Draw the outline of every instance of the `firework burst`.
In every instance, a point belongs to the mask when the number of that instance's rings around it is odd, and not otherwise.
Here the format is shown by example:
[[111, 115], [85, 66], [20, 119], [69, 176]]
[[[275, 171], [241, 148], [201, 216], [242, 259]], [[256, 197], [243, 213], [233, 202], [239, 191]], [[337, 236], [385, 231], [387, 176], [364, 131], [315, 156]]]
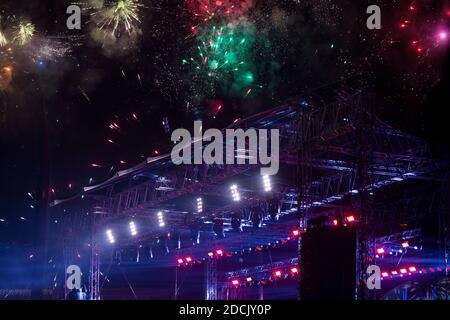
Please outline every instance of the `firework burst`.
[[34, 35], [36, 30], [34, 24], [33, 24], [29, 22], [28, 23], [20, 22], [15, 33], [14, 40], [14, 42], [20, 45], [24, 45], [28, 43], [32, 39]]
[[3, 32], [0, 29], [0, 47], [1, 47], [5, 46], [8, 42]]
[[103, 8], [98, 12], [94, 13], [94, 15], [98, 15], [101, 21], [99, 24], [99, 28], [102, 30], [110, 30], [111, 34], [118, 37], [124, 31], [131, 34], [135, 28], [136, 24], [140, 23], [139, 12], [143, 5], [137, 0], [121, 0], [113, 2], [109, 5]]
[[191, 66], [195, 74], [194, 79], [198, 81], [202, 87], [204, 84], [208, 86], [217, 84], [221, 88], [236, 94], [241, 94], [244, 89], [252, 85], [255, 81], [254, 68], [253, 49], [255, 33], [254, 27], [247, 21], [242, 19], [238, 22], [211, 26], [203, 30], [198, 36], [198, 44], [193, 55], [182, 60], [182, 64]]

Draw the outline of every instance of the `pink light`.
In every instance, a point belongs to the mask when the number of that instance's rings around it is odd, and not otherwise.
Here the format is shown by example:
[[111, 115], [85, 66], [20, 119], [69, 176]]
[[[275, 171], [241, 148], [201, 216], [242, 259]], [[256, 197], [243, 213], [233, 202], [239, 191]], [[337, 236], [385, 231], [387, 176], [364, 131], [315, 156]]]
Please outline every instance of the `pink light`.
[[278, 270], [274, 272], [274, 275], [277, 277], [281, 277], [282, 273], [280, 270]]
[[434, 273], [435, 271], [435, 269], [433, 268], [429, 268], [430, 272]]
[[416, 272], [417, 271], [416, 267], [412, 266], [414, 267], [409, 267], [409, 271], [412, 272]]
[[443, 31], [439, 32], [438, 36], [440, 40], [446, 40], [448, 36], [447, 32]]
[[407, 270], [405, 268], [401, 268], [403, 269], [400, 269], [400, 273], [403, 274], [407, 273]]
[[333, 225], [336, 226], [338, 225], [338, 220], [336, 219], [333, 220]]
[[180, 258], [176, 261], [180, 264], [181, 264], [185, 261], [184, 260]]
[[223, 255], [223, 250], [219, 249], [217, 250], [216, 251], [217, 255]]
[[298, 237], [300, 234], [300, 230], [296, 229], [292, 231], [292, 235], [295, 237]]
[[377, 251], [378, 254], [384, 254], [385, 252], [384, 248], [378, 248]]
[[239, 284], [239, 280], [235, 279], [233, 281], [232, 279], [232, 283], [234, 286], [238, 286]]
[[192, 262], [192, 258], [190, 257], [186, 257], [186, 261], [188, 262]]

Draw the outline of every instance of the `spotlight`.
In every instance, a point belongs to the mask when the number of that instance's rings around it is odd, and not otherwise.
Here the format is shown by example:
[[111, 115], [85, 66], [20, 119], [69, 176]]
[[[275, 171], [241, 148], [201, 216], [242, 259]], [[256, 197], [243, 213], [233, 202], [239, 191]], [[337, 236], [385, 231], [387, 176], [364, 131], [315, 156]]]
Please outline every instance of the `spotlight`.
[[408, 248], [409, 247], [409, 243], [407, 242], [403, 242], [402, 245], [403, 248]]
[[239, 280], [235, 279], [233, 281], [232, 279], [232, 283], [234, 286], [238, 286], [239, 284]]
[[397, 275], [399, 273], [396, 271], [392, 271], [392, 273], [391, 271], [392, 275]]
[[417, 271], [416, 267], [412, 266], [413, 267], [409, 267], [409, 271], [412, 272], [416, 272]]
[[162, 212], [159, 212], [157, 213], [158, 223], [160, 227], [164, 227], [165, 225], [164, 217]]
[[384, 254], [385, 252], [384, 248], [379, 248], [376, 250], [378, 254]]
[[110, 230], [107, 230], [106, 232], [108, 239], [111, 244], [115, 243], [115, 239], [113, 235], [112, 230], [108, 229]]
[[208, 256], [211, 257], [215, 256], [214, 255], [214, 253], [212, 252], [208, 252]]
[[400, 269], [400, 273], [403, 274], [407, 273], [407, 270], [405, 268], [401, 268], [403, 269]]
[[230, 188], [232, 195], [233, 201], [237, 202], [240, 201], [240, 194], [239, 194], [237, 185], [232, 185]]
[[388, 277], [388, 273], [386, 272], [382, 272], [382, 276], [384, 277]]
[[197, 198], [197, 213], [202, 213], [203, 211], [203, 203], [202, 198]]
[[269, 175], [264, 175], [262, 178], [263, 181], [264, 191], [267, 192], [271, 191], [272, 189], [271, 183]]
[[294, 229], [292, 232], [293, 237], [298, 237], [300, 234], [300, 230], [298, 229]]
[[336, 219], [335, 218], [332, 222], [334, 226], [337, 226], [338, 224], [338, 220]]
[[217, 251], [216, 249], [216, 254], [220, 256], [223, 255], [223, 250], [219, 249]]
[[134, 221], [131, 221], [129, 224], [130, 232], [132, 236], [136, 236], [137, 234], [137, 229], [135, 224]]
[[252, 277], [247, 277], [246, 280], [248, 282], [252, 282], [253, 281]]
[[192, 258], [190, 257], [186, 257], [185, 261], [186, 259], [186, 262], [190, 262], [188, 263], [192, 262]]
[[298, 268], [297, 267], [293, 267], [290, 269], [291, 273], [296, 274], [299, 272]]
[[350, 223], [355, 221], [355, 217], [352, 215], [346, 217], [346, 221]]
[[280, 270], [276, 270], [274, 273], [275, 276], [277, 277], [281, 277], [282, 276], [282, 272]]
[[177, 261], [179, 264], [183, 264], [184, 260], [182, 258], [178, 258], [180, 259], [177, 259]]

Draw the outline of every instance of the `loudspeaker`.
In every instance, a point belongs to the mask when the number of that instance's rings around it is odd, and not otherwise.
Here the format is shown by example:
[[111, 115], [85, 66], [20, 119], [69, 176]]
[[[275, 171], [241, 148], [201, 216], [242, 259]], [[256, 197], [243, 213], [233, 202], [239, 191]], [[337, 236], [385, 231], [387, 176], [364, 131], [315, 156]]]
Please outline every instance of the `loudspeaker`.
[[354, 227], [338, 227], [321, 226], [321, 227], [308, 229], [302, 236], [301, 243], [301, 248], [300, 271], [301, 275], [300, 282], [300, 298], [303, 300], [352, 300], [355, 298], [356, 276], [356, 231]]

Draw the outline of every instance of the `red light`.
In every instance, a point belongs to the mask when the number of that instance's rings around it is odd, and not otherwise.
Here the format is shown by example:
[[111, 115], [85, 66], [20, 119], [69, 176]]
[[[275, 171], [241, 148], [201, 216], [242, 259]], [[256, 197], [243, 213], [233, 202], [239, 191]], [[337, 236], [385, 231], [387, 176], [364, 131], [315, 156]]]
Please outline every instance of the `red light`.
[[297, 274], [298, 272], [298, 268], [296, 267], [294, 267], [290, 269], [293, 274]]
[[402, 245], [403, 248], [408, 248], [409, 247], [409, 243], [407, 242], [403, 242]]
[[192, 262], [192, 258], [190, 257], [186, 257], [186, 261], [188, 262]]
[[349, 222], [354, 222], [355, 221], [355, 217], [352, 215], [347, 217], [346, 216], [346, 221]]
[[430, 272], [434, 273], [435, 271], [435, 269], [433, 268], [429, 268]]
[[253, 281], [252, 277], [247, 277], [246, 280], [248, 282], [252, 282]]
[[412, 272], [416, 272], [417, 271], [416, 267], [409, 267], [409, 271]]
[[377, 251], [378, 254], [384, 254], [385, 252], [384, 248], [378, 248]]
[[407, 273], [407, 270], [405, 268], [401, 268], [403, 269], [400, 269], [400, 273], [403, 274]]
[[338, 225], [338, 220], [336, 219], [333, 220], [333, 225], [336, 226]]
[[296, 229], [292, 231], [292, 235], [295, 237], [298, 237], [300, 234], [300, 230]]
[[387, 272], [383, 272], [382, 275], [384, 277], [388, 277], [388, 273]]
[[278, 270], [274, 272], [274, 275], [277, 277], [281, 277], [282, 273], [280, 270]]
[[219, 249], [220, 250], [216, 250], [217, 255], [223, 255], [223, 250]]
[[184, 260], [180, 258], [176, 261], [180, 264], [181, 264], [185, 261]]
[[412, 5], [410, 5], [409, 8], [410, 11], [414, 11], [415, 9], [416, 8]]
[[400, 23], [400, 28], [405, 28], [406, 26], [406, 24], [402, 23], [401, 25]]
[[239, 284], [239, 280], [235, 279], [233, 281], [232, 279], [232, 283], [234, 286], [238, 286]]
[[423, 273], [427, 273], [427, 270], [426, 269], [422, 269], [421, 272]]

